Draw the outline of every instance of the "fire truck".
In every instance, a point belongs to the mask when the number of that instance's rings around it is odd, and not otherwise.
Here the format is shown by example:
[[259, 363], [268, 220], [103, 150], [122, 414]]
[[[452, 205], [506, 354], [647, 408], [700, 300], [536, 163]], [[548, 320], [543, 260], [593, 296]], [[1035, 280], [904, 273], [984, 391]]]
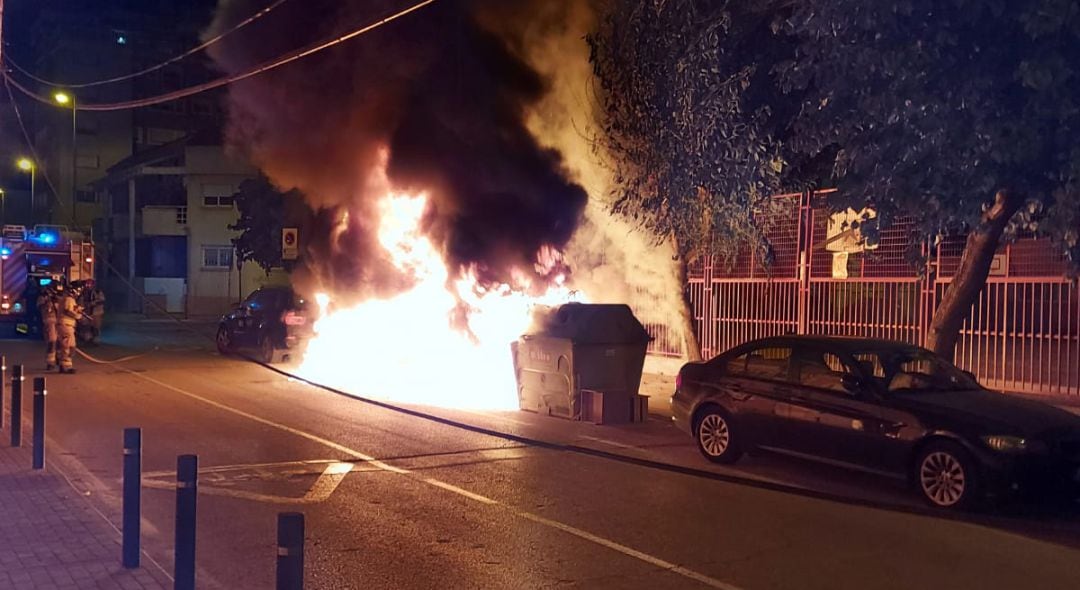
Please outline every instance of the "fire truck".
[[92, 242], [85, 240], [83, 233], [68, 231], [67, 226], [49, 225], [38, 225], [29, 230], [23, 225], [4, 225], [0, 237], [0, 326], [10, 333], [9, 328], [13, 326], [17, 335], [34, 335], [40, 333], [40, 322], [36, 303], [38, 292], [55, 281], [65, 279], [70, 283], [94, 278], [94, 254]]

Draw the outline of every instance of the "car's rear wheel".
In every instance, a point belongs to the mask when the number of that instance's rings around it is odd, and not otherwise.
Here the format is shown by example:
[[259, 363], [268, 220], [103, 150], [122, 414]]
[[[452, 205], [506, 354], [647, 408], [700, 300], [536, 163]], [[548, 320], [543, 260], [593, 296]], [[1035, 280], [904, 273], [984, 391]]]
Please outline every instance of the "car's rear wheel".
[[274, 361], [274, 346], [272, 341], [269, 336], [263, 336], [259, 341], [258, 351], [259, 353], [259, 360], [264, 363], [269, 364]]
[[221, 326], [217, 333], [216, 340], [216, 344], [218, 352], [223, 355], [229, 355], [235, 351], [232, 337], [228, 330], [225, 326]]
[[737, 461], [742, 455], [740, 440], [736, 434], [729, 414], [718, 406], [708, 406], [699, 412], [694, 423], [694, 434], [699, 451], [709, 460], [716, 463], [727, 464]]
[[916, 485], [925, 502], [936, 508], [951, 509], [971, 508], [980, 498], [980, 483], [977, 468], [969, 453], [960, 445], [946, 441], [930, 443], [921, 450], [916, 460], [914, 477]]

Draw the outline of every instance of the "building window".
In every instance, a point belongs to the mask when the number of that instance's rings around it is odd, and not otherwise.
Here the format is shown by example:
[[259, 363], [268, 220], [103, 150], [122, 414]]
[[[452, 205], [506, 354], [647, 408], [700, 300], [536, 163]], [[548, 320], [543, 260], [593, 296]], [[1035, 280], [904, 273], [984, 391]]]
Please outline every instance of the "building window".
[[181, 207], [176, 207], [176, 223], [179, 225], [187, 225], [188, 215], [188, 208], [185, 206]]
[[234, 188], [230, 185], [203, 185], [203, 205], [206, 207], [232, 207], [234, 203]]
[[203, 201], [204, 207], [232, 207], [234, 203], [234, 197], [230, 196], [205, 196]]
[[94, 191], [84, 190], [78, 190], [76, 193], [76, 198], [77, 202], [88, 203], [93, 203], [97, 202], [97, 195]]
[[99, 169], [99, 155], [81, 154], [77, 154], [77, 167], [83, 169]]
[[233, 253], [234, 251], [232, 246], [203, 246], [203, 268], [208, 269], [232, 269]]

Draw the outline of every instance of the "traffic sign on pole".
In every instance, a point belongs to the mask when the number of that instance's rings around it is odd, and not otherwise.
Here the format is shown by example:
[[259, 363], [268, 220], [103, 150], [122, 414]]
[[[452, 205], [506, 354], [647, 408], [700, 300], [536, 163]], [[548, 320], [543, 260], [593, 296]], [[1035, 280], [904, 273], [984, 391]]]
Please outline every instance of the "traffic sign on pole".
[[299, 252], [298, 228], [283, 228], [282, 233], [282, 260], [297, 260]]

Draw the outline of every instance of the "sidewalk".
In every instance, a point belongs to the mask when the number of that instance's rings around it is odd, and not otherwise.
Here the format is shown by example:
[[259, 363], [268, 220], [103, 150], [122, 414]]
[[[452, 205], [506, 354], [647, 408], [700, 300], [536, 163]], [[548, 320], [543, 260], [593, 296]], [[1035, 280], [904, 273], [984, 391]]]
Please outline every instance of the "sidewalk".
[[64, 590], [71, 589], [102, 589], [145, 590], [170, 588], [171, 584], [162, 572], [144, 564], [141, 569], [125, 570], [120, 565], [120, 535], [55, 469], [31, 470], [30, 431], [24, 429], [23, 448], [11, 448], [8, 427], [0, 432], [0, 588], [13, 590], [34, 589]]

